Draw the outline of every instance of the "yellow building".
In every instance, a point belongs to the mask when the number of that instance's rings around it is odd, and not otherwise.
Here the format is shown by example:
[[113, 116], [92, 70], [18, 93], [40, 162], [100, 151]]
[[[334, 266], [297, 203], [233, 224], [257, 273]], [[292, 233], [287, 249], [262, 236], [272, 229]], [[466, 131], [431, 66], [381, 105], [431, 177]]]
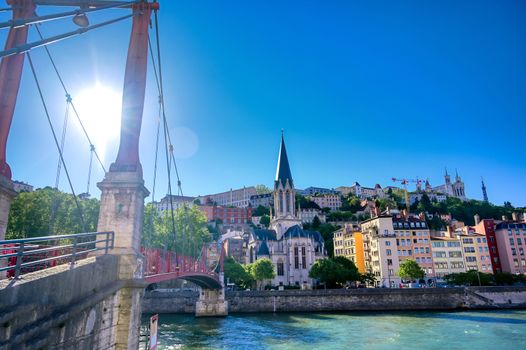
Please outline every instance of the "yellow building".
[[343, 256], [355, 263], [360, 273], [366, 273], [364, 254], [363, 237], [358, 226], [345, 225], [345, 227], [334, 232], [333, 243], [334, 241], [334, 256]]

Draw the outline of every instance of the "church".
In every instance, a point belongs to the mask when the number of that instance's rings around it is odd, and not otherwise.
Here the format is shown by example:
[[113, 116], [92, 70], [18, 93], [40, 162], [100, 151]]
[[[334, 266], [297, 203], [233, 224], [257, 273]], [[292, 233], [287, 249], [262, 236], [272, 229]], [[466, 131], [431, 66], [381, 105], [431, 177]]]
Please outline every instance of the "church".
[[274, 212], [268, 229], [255, 229], [250, 232], [249, 237], [246, 262], [252, 263], [262, 258], [269, 258], [275, 266], [276, 277], [270, 283], [275, 286], [295, 285], [304, 288], [311, 288], [315, 281], [308, 276], [310, 269], [316, 260], [326, 258], [326, 253], [323, 239], [319, 232], [304, 230], [296, 209], [295, 190], [287, 155], [283, 133], [282, 134], [273, 193]]

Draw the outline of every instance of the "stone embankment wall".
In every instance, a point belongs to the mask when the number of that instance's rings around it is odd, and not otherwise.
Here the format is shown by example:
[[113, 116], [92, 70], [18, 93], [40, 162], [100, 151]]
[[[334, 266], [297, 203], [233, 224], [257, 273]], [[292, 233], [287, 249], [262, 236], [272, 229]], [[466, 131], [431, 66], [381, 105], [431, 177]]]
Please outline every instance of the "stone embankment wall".
[[[286, 312], [358, 311], [417, 310], [444, 310], [490, 308], [521, 308], [526, 307], [526, 287], [470, 287], [468, 288], [393, 289], [317, 290], [301, 291], [297, 290], [281, 291], [250, 291], [226, 292], [226, 298], [228, 302], [229, 313]], [[154, 291], [146, 293], [143, 303], [143, 313], [194, 313], [196, 300], [198, 296], [198, 292], [175, 292], [167, 293]]]
[[105, 255], [79, 261], [74, 269], [70, 269], [68, 264], [24, 275], [22, 279], [15, 282], [6, 280], [0, 280], [0, 349], [108, 349], [115, 345], [115, 329], [121, 306], [123, 282], [118, 280], [118, 256]]

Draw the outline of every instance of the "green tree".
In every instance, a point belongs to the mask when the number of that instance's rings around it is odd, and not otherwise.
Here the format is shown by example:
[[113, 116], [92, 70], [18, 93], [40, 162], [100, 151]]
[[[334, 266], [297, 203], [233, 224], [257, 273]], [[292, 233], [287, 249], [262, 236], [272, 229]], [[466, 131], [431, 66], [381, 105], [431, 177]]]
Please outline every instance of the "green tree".
[[199, 198], [196, 198], [193, 200], [193, 204], [197, 205], [201, 205], [201, 202]]
[[255, 186], [256, 192], [256, 194], [265, 194], [273, 192], [271, 190], [271, 189], [266, 186], [262, 184], [260, 184]]
[[325, 284], [330, 288], [340, 287], [347, 282], [357, 281], [361, 278], [357, 268], [353, 262], [343, 257], [336, 257], [334, 258], [329, 258], [317, 260], [313, 265], [309, 273], [309, 277], [316, 279]]
[[470, 271], [459, 273], [455, 273], [447, 275], [444, 278], [447, 284], [454, 285], [459, 285], [478, 286], [480, 281], [480, 285], [484, 286], [493, 285], [494, 283], [493, 275], [479, 272], [475, 270], [470, 270]]
[[260, 205], [252, 212], [252, 216], [258, 216], [269, 215], [270, 211], [270, 209], [265, 207], [261, 205]]
[[252, 276], [241, 264], [237, 262], [231, 257], [225, 257], [224, 262], [224, 269], [225, 277], [231, 282], [229, 283], [234, 283], [239, 286], [243, 288], [250, 288], [254, 280]]
[[260, 290], [264, 280], [268, 280], [274, 278], [275, 274], [274, 267], [270, 259], [264, 258], [263, 259], [259, 259], [250, 266], [250, 272], [252, 276], [258, 285]]
[[61, 235], [96, 231], [100, 204], [98, 199], [83, 199], [77, 198], [84, 223], [83, 225], [79, 214], [79, 210], [75, 201], [75, 197], [71, 194], [62, 192], [49, 186], [32, 192], [23, 192], [13, 199], [10, 210], [6, 235], [6, 239], [25, 238], [52, 235]]
[[264, 226], [264, 227], [268, 227], [270, 223], [270, 217], [267, 215], [263, 215], [260, 220], [260, 224]]
[[360, 274], [360, 278], [359, 281], [364, 284], [368, 286], [374, 286], [377, 280], [375, 275], [371, 272], [366, 272], [368, 273]]
[[321, 222], [317, 215], [313, 218], [312, 225], [312, 227], [314, 230], [320, 227], [321, 223]]
[[152, 208], [147, 205], [145, 209], [145, 214], [143, 220], [143, 231], [141, 237], [141, 245], [148, 247], [164, 248], [182, 254], [196, 257], [200, 254], [203, 244], [211, 241], [212, 237], [207, 226], [207, 219], [197, 206], [188, 207], [184, 206], [174, 211], [173, 220], [170, 210], [165, 211], [159, 216], [152, 212]]
[[388, 197], [386, 198], [381, 198], [376, 200], [376, 206], [382, 211], [384, 211], [388, 209], [396, 209], [398, 208], [398, 204], [396, 202], [393, 198]]
[[407, 280], [417, 280], [417, 281], [423, 278], [424, 278], [425, 273], [423, 269], [418, 264], [415, 260], [408, 259], [400, 263], [400, 268], [398, 272], [398, 274], [402, 279]]

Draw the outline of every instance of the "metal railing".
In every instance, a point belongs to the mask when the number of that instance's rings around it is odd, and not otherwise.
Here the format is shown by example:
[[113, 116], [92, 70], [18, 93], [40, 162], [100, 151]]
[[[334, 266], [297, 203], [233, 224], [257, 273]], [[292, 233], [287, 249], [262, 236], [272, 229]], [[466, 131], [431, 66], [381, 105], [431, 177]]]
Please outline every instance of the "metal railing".
[[102, 251], [106, 254], [114, 247], [114, 232], [91, 232], [89, 233], [84, 233], [65, 235], [60, 235], [8, 240], [0, 240], [0, 272], [7, 271], [7, 277], [12, 277], [16, 279], [22, 274], [68, 263], [70, 264], [70, 268], [74, 267], [76, 261], [86, 258], [89, 252]]

